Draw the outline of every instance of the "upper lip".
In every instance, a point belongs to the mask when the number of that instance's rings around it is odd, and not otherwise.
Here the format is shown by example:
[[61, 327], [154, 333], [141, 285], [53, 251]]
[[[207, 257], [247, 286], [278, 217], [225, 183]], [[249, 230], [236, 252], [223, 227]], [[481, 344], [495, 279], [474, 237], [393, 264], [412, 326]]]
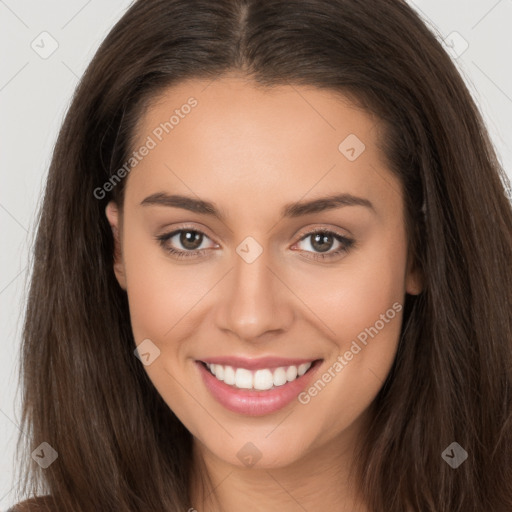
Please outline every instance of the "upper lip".
[[221, 356], [202, 359], [199, 361], [209, 364], [217, 364], [225, 366], [231, 366], [237, 368], [243, 368], [251, 370], [292, 366], [298, 366], [304, 363], [311, 363], [317, 360], [318, 358], [303, 359], [297, 358], [286, 358], [270, 356], [259, 358], [250, 358], [230, 356], [223, 357]]

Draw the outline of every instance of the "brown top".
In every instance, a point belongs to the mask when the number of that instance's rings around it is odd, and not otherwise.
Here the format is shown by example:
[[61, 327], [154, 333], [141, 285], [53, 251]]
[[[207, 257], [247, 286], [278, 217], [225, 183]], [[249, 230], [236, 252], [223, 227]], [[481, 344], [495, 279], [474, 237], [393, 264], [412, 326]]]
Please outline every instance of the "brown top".
[[53, 501], [50, 496], [43, 496], [30, 499], [22, 502], [7, 510], [7, 512], [51, 512], [56, 510], [52, 505]]

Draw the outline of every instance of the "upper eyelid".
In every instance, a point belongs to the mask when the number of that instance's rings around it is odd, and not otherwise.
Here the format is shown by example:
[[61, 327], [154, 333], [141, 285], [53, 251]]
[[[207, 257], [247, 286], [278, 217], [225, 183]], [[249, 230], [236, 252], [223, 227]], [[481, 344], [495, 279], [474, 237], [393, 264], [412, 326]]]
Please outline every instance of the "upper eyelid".
[[351, 238], [352, 235], [348, 234], [343, 234], [340, 229], [333, 228], [322, 226], [313, 226], [315, 227], [308, 228], [304, 230], [300, 230], [299, 236], [301, 241], [305, 236], [308, 236], [317, 232], [324, 232], [329, 233], [345, 238]]
[[159, 237], [166, 237], [170, 238], [183, 231], [193, 231], [205, 235], [213, 241], [213, 238], [207, 233], [205, 228], [198, 228], [193, 226], [183, 225], [184, 226], [179, 226], [175, 228], [169, 229], [168, 230], [164, 229]]

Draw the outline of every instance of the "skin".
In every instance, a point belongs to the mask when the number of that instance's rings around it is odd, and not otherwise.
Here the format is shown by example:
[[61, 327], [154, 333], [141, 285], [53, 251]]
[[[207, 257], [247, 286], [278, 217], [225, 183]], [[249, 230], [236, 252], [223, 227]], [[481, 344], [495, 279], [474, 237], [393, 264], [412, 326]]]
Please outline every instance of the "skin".
[[[105, 210], [116, 240], [115, 272], [120, 286], [127, 291], [135, 343], [149, 338], [160, 350], [160, 355], [145, 369], [161, 396], [193, 435], [196, 474], [191, 483], [192, 506], [199, 511], [313, 510], [368, 511], [349, 474], [356, 447], [369, 420], [368, 408], [380, 390], [396, 355], [403, 309], [306, 405], [295, 401], [276, 413], [252, 418], [231, 412], [219, 404], [204, 386], [194, 361], [215, 356], [233, 355], [249, 357], [278, 356], [323, 360], [319, 376], [350, 348], [352, 342], [396, 303], [404, 304], [406, 294], [420, 294], [423, 282], [409, 255], [401, 184], [386, 166], [384, 156], [377, 147], [380, 122], [337, 93], [304, 86], [281, 86], [265, 91], [241, 76], [227, 75], [211, 83], [193, 79], [168, 89], [140, 120], [134, 147], [139, 147], [159, 124], [193, 96], [199, 104], [129, 173], [122, 213], [112, 201]], [[371, 201], [375, 210], [359, 205], [345, 206], [293, 218], [280, 218], [284, 204], [318, 198], [335, 193], [349, 193]], [[154, 237], [179, 229], [196, 229], [206, 234], [200, 246], [205, 254], [179, 261], [165, 250]], [[222, 221], [208, 215], [161, 205], [140, 205], [147, 196], [158, 192], [187, 195], [214, 202], [226, 217]], [[356, 240], [354, 246], [330, 260], [314, 260], [321, 253], [312, 236], [304, 237], [313, 227], [335, 232]], [[250, 265], [235, 250], [248, 235], [256, 239], [264, 252]], [[365, 143], [365, 150], [352, 162], [337, 147], [351, 133]], [[255, 445], [262, 457], [253, 467], [246, 467], [236, 455], [249, 441]], [[201, 493], [201, 481], [206, 474], [211, 477], [216, 493]], [[186, 252], [178, 233], [167, 245]], [[331, 254], [342, 245], [332, 238]]]

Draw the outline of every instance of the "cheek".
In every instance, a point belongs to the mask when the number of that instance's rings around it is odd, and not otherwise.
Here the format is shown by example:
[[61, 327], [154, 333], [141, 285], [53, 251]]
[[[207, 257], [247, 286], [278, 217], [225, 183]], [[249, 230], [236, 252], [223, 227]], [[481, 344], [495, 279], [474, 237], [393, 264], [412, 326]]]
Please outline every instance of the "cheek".
[[193, 338], [197, 325], [191, 312], [196, 304], [205, 296], [214, 283], [208, 281], [208, 275], [201, 275], [193, 265], [175, 265], [158, 245], [144, 234], [139, 235], [135, 230], [125, 236], [124, 245], [124, 260], [127, 278], [127, 291], [129, 303], [131, 325], [136, 344], [148, 338], [155, 343], [160, 351], [160, 355], [151, 365], [145, 366], [145, 370], [158, 392], [173, 411], [195, 434], [194, 421], [194, 407], [197, 403], [190, 397], [199, 396], [200, 390], [194, 387], [197, 383], [189, 381], [185, 391], [181, 383], [186, 382], [188, 368], [175, 363], [181, 358], [188, 345], [180, 342]]
[[181, 265], [174, 263], [158, 245], [158, 242], [152, 240], [146, 235], [141, 235], [134, 232], [127, 234], [124, 243], [124, 258], [127, 280], [127, 289], [132, 327], [136, 341], [140, 339], [149, 338], [160, 344], [172, 333], [174, 328], [178, 323], [180, 332], [186, 330], [188, 319], [187, 314], [193, 307], [211, 288], [214, 283], [208, 277], [208, 273], [204, 267], [199, 271], [195, 265]]
[[392, 307], [395, 303], [403, 304], [405, 289], [406, 244], [399, 230], [394, 237], [382, 233], [356, 252], [349, 254], [336, 270], [330, 271], [325, 278], [318, 273], [303, 274], [300, 295], [308, 298], [307, 302], [327, 327], [326, 334], [341, 350], [361, 333], [379, 321], [389, 311], [388, 317], [394, 317], [396, 312]]
[[301, 398], [301, 403], [310, 408], [310, 414], [314, 416], [322, 411], [329, 411], [326, 420], [335, 433], [349, 424], [366, 410], [380, 390], [390, 370], [396, 354], [403, 316], [404, 286], [404, 269], [406, 261], [405, 244], [400, 245], [400, 240], [387, 239], [360, 255], [353, 267], [346, 267], [330, 281], [328, 298], [323, 302], [324, 314], [322, 318], [334, 332], [332, 354], [326, 364], [324, 370]]
[[370, 406], [381, 389], [390, 371], [396, 354], [402, 318], [402, 307], [398, 302], [384, 314], [388, 321], [380, 320], [360, 330], [357, 334], [340, 342], [338, 352], [328, 362], [325, 369], [299, 399], [309, 411], [310, 417], [324, 417], [325, 435], [329, 437], [345, 429], [363, 414]]

